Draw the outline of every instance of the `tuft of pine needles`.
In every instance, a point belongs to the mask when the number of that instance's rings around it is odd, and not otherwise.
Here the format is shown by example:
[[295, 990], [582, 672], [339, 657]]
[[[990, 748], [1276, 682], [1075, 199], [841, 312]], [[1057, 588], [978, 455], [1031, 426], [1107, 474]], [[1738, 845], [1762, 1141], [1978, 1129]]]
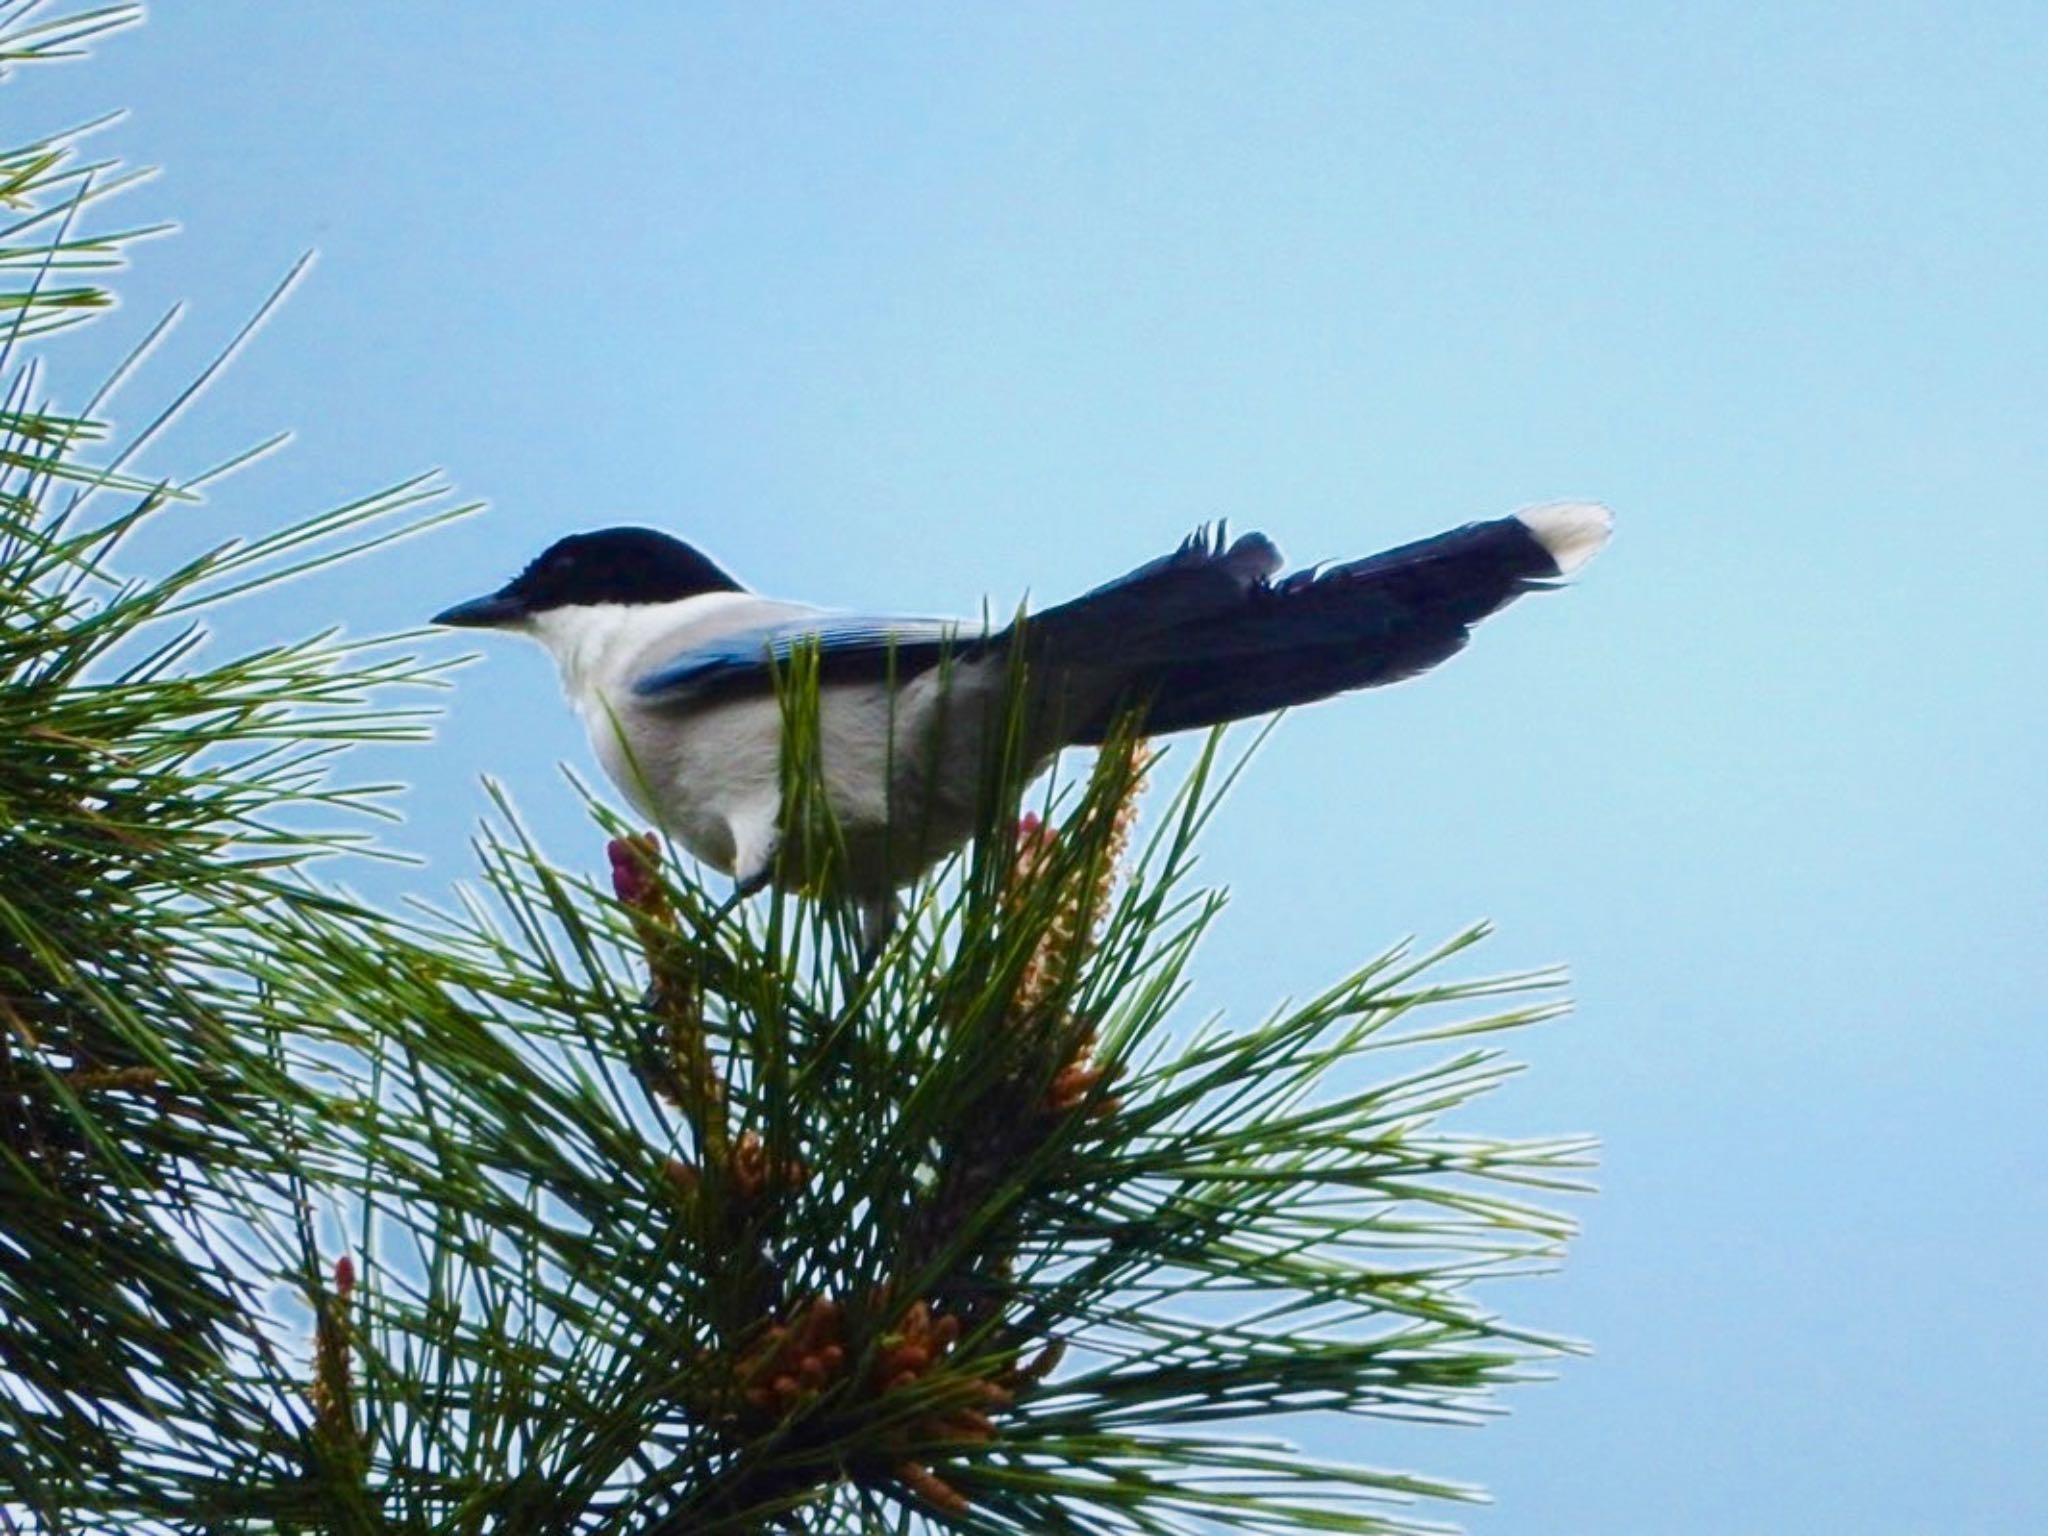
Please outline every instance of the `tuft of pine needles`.
[[[263, 1351], [265, 1267], [248, 1255], [249, 1229], [288, 1196], [295, 1166], [286, 1122], [314, 1104], [287, 1054], [297, 1026], [267, 972], [278, 957], [251, 949], [252, 925], [267, 908], [328, 901], [302, 874], [308, 861], [352, 844], [333, 814], [369, 808], [368, 793], [329, 776], [336, 754], [352, 743], [420, 737], [424, 713], [392, 708], [382, 695], [435, 672], [396, 648], [320, 636], [202, 665], [202, 619], [209, 606], [378, 540], [380, 520], [429, 522], [435, 489], [419, 481], [197, 556], [152, 579], [123, 578], [114, 567], [121, 544], [146, 521], [182, 511], [221, 465], [173, 485], [123, 473], [135, 442], [116, 443], [94, 415], [130, 371], [125, 363], [76, 415], [48, 403], [33, 344], [109, 302], [77, 276], [110, 269], [140, 230], [84, 235], [80, 224], [128, 178], [82, 160], [75, 133], [0, 152], [0, 201], [13, 217], [0, 241], [0, 1031], [0, 1511], [65, 1530], [95, 1507], [173, 1510], [178, 1491], [155, 1471], [247, 1446], [276, 1432], [276, 1401], [236, 1368]], [[50, 20], [21, 4], [0, 7], [0, 61], [58, 58], [135, 12], [118, 6]]]
[[[1571, 1225], [1536, 1202], [1576, 1185], [1587, 1143], [1475, 1138], [1445, 1122], [1512, 1072], [1491, 1038], [1558, 1013], [1554, 974], [1451, 980], [1480, 931], [1419, 955], [1393, 948], [1249, 1028], [1186, 1021], [1196, 951], [1223, 898], [1193, 881], [1194, 848], [1233, 776], [1214, 737], [1175, 763], [1127, 733], [1038, 793], [1024, 764], [992, 763], [983, 835], [908, 898], [904, 922], [876, 953], [829, 881], [735, 911], [661, 840], [593, 805], [593, 842], [565, 865], [540, 849], [501, 796], [476, 846], [481, 886], [395, 912], [335, 887], [320, 861], [358, 848], [379, 796], [345, 777], [350, 746], [420, 738], [426, 719], [403, 697], [438, 678], [405, 644], [321, 635], [218, 660], [199, 654], [208, 609], [457, 513], [416, 480], [139, 578], [121, 573], [123, 542], [146, 520], [177, 516], [232, 463], [164, 484], [132, 477], [133, 446], [96, 424], [110, 385], [70, 415], [46, 404], [31, 342], [105, 305], [91, 281], [136, 236], [79, 232], [114, 172], [60, 138], [0, 154], [0, 202], [20, 216], [0, 260], [0, 633], [0, 1531], [473, 1532], [1422, 1532], [1414, 1501], [1469, 1498], [1457, 1484], [1303, 1456], [1270, 1436], [1282, 1414], [1467, 1421], [1567, 1345], [1495, 1317], [1477, 1289], [1555, 1263]], [[834, 842], [818, 779], [814, 658], [796, 657], [785, 680], [786, 816], [814, 851]], [[44, 21], [37, 6], [0, 4], [0, 61], [51, 57], [130, 17], [126, 6]]]

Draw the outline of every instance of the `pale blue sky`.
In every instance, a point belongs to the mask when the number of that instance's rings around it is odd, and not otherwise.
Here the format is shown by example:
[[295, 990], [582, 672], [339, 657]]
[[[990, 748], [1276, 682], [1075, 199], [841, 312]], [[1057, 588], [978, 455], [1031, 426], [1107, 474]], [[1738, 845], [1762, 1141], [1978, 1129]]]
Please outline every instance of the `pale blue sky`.
[[[1561, 494], [1600, 496], [1619, 512], [1617, 542], [1570, 594], [1521, 604], [1425, 681], [1287, 721], [1216, 826], [1203, 870], [1235, 899], [1199, 967], [1203, 1001], [1246, 1019], [1396, 938], [1494, 918], [1493, 966], [1570, 962], [1581, 1013], [1518, 1044], [1534, 1070], [1467, 1126], [1602, 1134], [1605, 1184], [1565, 1273], [1496, 1298], [1599, 1349], [1481, 1432], [1348, 1430], [1356, 1456], [1486, 1481], [1500, 1503], [1466, 1517], [1485, 1536], [2048, 1530], [2048, 1092], [2048, 817], [2043, 814], [2048, 476], [2048, 17], [2039, 5], [1229, 5], [305, 4], [203, 0], [104, 46], [101, 59], [7, 87], [16, 131], [129, 106], [105, 147], [168, 170], [129, 206], [183, 223], [124, 283], [127, 311], [71, 351], [75, 378], [176, 297], [194, 309], [155, 378], [168, 391], [306, 246], [322, 252], [311, 281], [157, 463], [169, 470], [290, 425], [298, 445], [225, 490], [194, 526], [246, 528], [436, 464], [492, 510], [460, 528], [239, 615], [236, 639], [402, 626], [495, 584], [559, 531], [635, 519], [673, 527], [759, 585], [833, 604], [940, 612], [1066, 595], [1162, 550], [1203, 518], [1266, 528], [1296, 561], [1345, 556]], [[455, 873], [487, 769], [503, 776], [557, 853], [597, 856], [553, 764], [587, 760], [539, 654], [503, 645], [462, 681], [439, 751], [412, 759], [409, 841]]]

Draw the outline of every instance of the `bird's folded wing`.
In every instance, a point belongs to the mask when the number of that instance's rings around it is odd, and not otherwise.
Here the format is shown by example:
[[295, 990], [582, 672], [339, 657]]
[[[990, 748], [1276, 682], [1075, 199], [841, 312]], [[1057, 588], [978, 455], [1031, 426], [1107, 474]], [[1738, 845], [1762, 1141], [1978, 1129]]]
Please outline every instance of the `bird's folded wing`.
[[638, 698], [674, 702], [708, 693], [772, 688], [775, 672], [808, 646], [816, 649], [822, 681], [879, 681], [910, 676], [937, 664], [949, 651], [957, 655], [982, 636], [979, 628], [958, 621], [822, 614], [799, 617], [731, 633], [678, 652], [633, 682], [632, 691]]

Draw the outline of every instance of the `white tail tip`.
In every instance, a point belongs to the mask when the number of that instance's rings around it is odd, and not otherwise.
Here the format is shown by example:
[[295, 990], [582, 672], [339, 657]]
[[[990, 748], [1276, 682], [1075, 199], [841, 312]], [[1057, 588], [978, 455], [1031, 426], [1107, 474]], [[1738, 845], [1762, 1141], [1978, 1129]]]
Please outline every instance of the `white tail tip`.
[[1515, 514], [1553, 559], [1561, 576], [1571, 575], [1588, 562], [1607, 542], [1612, 532], [1613, 518], [1609, 509], [1596, 502], [1559, 502], [1526, 508]]

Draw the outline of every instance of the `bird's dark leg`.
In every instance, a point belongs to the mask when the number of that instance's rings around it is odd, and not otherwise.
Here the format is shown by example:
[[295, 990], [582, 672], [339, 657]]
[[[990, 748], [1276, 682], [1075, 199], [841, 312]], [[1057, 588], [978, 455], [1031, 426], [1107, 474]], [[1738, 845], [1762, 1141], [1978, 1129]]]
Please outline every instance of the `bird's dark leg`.
[[857, 1046], [857, 1035], [850, 1027], [861, 1005], [865, 984], [891, 938], [900, 912], [897, 897], [892, 891], [881, 897], [858, 898], [858, 949], [851, 964], [842, 956], [836, 957], [845, 999], [826, 1028], [817, 1035], [816, 1055], [804, 1070], [817, 1072], [827, 1082], [841, 1080], [848, 1068], [847, 1051]]
[[[765, 889], [770, 882], [770, 871], [764, 870], [736, 881], [732, 893], [712, 910], [708, 927], [714, 929], [726, 919], [743, 901]], [[651, 983], [643, 996], [643, 1005], [651, 1009], [655, 1002], [657, 987]]]
[[859, 964], [862, 975], [871, 969], [894, 932], [899, 916], [899, 902], [892, 891], [878, 899], [861, 902], [860, 910], [860, 933]]
[[721, 922], [737, 908], [743, 901], [765, 889], [770, 883], [772, 870], [763, 868], [745, 877], [736, 880], [732, 894], [715, 909], [712, 915], [713, 925]]
[[[634, 1069], [650, 1087], [659, 1082], [666, 1088], [673, 1088], [672, 1077], [661, 1055], [660, 1040], [661, 1017], [660, 1013], [661, 983], [651, 978], [642, 995], [641, 1004], [647, 1015], [647, 1033], [642, 1044], [645, 1061]], [[715, 929], [746, 899], [766, 888], [770, 882], [772, 870], [765, 868], [736, 881], [732, 893], [712, 911], [709, 927]]]

